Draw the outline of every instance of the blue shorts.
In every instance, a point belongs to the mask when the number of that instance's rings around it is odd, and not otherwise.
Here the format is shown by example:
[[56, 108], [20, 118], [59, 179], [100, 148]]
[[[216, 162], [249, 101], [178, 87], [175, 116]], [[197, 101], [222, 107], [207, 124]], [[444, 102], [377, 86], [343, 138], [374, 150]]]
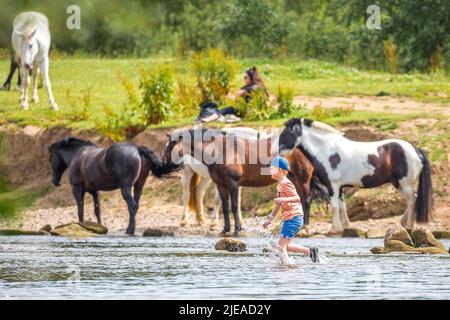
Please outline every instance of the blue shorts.
[[303, 225], [303, 217], [299, 215], [297, 215], [290, 220], [284, 221], [282, 224], [280, 232], [280, 236], [286, 239], [291, 239], [295, 237], [301, 229]]

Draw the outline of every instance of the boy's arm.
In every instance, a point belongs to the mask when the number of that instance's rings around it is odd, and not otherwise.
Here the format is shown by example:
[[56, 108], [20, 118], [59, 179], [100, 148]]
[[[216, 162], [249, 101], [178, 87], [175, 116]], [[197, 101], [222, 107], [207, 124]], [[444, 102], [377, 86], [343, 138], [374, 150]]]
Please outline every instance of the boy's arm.
[[269, 220], [273, 220], [278, 212], [281, 206], [280, 204], [276, 203], [275, 203], [274, 207], [271, 213], [268, 218]]
[[280, 208], [280, 204], [275, 203], [274, 207], [271, 213], [268, 217], [264, 224], [263, 225], [264, 228], [267, 228], [270, 224], [276, 215]]
[[300, 197], [298, 196], [293, 196], [289, 197], [280, 197], [275, 199], [275, 202], [280, 204], [283, 203], [295, 203], [300, 201]]

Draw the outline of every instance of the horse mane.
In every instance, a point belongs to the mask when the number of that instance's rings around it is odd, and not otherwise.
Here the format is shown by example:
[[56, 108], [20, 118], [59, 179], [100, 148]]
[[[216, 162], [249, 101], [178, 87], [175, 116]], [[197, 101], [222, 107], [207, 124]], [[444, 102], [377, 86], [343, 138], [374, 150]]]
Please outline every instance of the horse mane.
[[329, 125], [322, 122], [316, 121], [312, 121], [310, 127], [321, 131], [343, 135], [343, 132]]
[[75, 137], [69, 136], [55, 143], [53, 143], [50, 147], [50, 149], [59, 148], [67, 149], [72, 148], [86, 146], [96, 146], [91, 141], [87, 140], [80, 139]]
[[272, 137], [272, 134], [268, 134], [267, 132], [261, 130], [257, 130], [252, 128], [242, 127], [231, 127], [229, 128], [225, 128], [221, 129], [222, 134], [224, 134], [228, 136], [235, 136], [235, 137], [244, 139], [253, 140], [267, 139]]

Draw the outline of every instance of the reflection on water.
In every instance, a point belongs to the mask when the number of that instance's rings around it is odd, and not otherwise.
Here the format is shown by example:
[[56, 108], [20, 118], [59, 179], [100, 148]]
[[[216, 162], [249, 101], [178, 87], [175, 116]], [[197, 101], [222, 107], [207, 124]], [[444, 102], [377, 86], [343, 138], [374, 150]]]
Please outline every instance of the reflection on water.
[[72, 240], [55, 237], [0, 237], [0, 299], [74, 299], [78, 298], [95, 299], [217, 299], [221, 298], [254, 299], [303, 299], [307, 298], [344, 299], [358, 298], [363, 299], [402, 299], [411, 298], [441, 299], [450, 298], [450, 274], [449, 270], [450, 256], [400, 255], [378, 256], [370, 255], [369, 248], [382, 244], [382, 240], [350, 239], [346, 238], [326, 239], [303, 239], [297, 241], [305, 245], [318, 246], [325, 254], [324, 263], [314, 264], [306, 257], [290, 255], [294, 265], [280, 266], [274, 252], [262, 253], [263, 248], [271, 245], [271, 238], [245, 238], [249, 251], [244, 253], [225, 253], [214, 251], [214, 244], [219, 239], [194, 237], [178, 238], [102, 237], [81, 240]]

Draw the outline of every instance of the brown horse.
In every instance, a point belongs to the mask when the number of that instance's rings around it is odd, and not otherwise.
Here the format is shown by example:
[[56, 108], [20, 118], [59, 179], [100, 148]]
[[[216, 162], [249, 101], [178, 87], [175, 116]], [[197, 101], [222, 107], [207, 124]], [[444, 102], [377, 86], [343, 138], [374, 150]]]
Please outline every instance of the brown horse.
[[[274, 139], [270, 138], [256, 140], [243, 138], [232, 134], [223, 134], [220, 130], [210, 129], [192, 129], [172, 134], [165, 147], [162, 159], [165, 165], [169, 167], [175, 167], [174, 164], [182, 165], [187, 162], [195, 165], [202, 170], [206, 171], [217, 186], [221, 200], [224, 217], [224, 228], [221, 234], [225, 235], [230, 232], [229, 201], [231, 197], [231, 209], [233, 213], [235, 222], [235, 230], [234, 235], [238, 236], [241, 229], [241, 223], [238, 217], [238, 187], [263, 187], [275, 183], [268, 172], [271, 156], [271, 146]], [[292, 179], [302, 200], [302, 204], [305, 211], [305, 217], [308, 213], [311, 199], [310, 193], [314, 167], [299, 149], [288, 157], [291, 167]], [[191, 183], [194, 188], [195, 183]]]

